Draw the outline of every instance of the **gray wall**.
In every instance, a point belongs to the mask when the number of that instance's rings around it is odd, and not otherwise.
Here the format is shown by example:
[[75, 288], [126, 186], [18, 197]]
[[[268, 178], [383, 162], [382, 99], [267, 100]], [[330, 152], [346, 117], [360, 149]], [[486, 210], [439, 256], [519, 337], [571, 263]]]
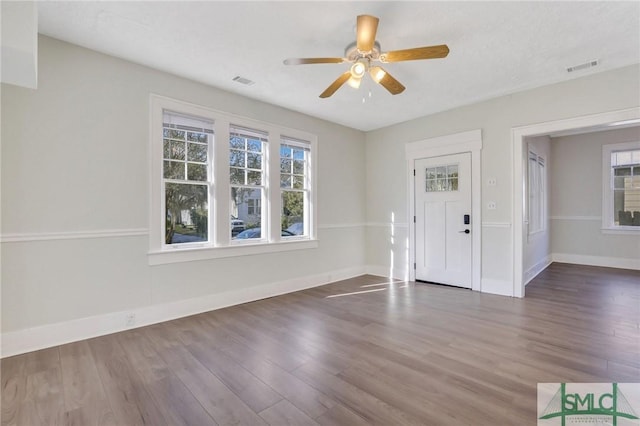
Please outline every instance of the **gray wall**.
[[601, 229], [602, 225], [602, 145], [609, 144], [640, 141], [640, 127], [631, 128], [552, 138], [551, 143], [552, 160], [551, 165], [551, 225], [552, 233], [551, 244], [552, 252], [556, 255], [566, 255], [582, 257], [601, 257], [617, 259], [640, 259], [640, 235], [616, 235], [603, 233]]
[[[367, 202], [367, 221], [376, 225], [367, 227], [367, 263], [385, 271], [389, 269], [390, 250], [395, 253], [395, 268], [406, 268], [408, 248], [407, 221], [408, 216], [407, 175], [404, 148], [405, 143], [481, 128], [483, 138], [482, 163], [482, 282], [492, 282], [491, 287], [504, 290], [504, 294], [512, 294], [512, 260], [513, 256], [511, 220], [512, 214], [512, 145], [511, 130], [515, 127], [640, 106], [640, 68], [635, 65], [608, 72], [599, 73], [565, 82], [510, 95], [424, 117], [368, 133], [366, 138], [367, 160], [366, 198]], [[394, 244], [390, 238], [390, 219], [393, 215], [396, 219]], [[496, 210], [487, 210], [487, 203], [490, 199], [498, 204]], [[488, 186], [486, 180], [491, 177], [497, 178], [497, 186]]]
[[[41, 36], [39, 42], [39, 86], [36, 91], [3, 84], [2, 89], [2, 333], [43, 325], [203, 297], [209, 297], [231, 291], [239, 292], [264, 285], [323, 276], [325, 282], [342, 274], [364, 272], [364, 133], [223, 91], [56, 40]], [[318, 136], [318, 202], [319, 248], [306, 250], [156, 266], [148, 266], [149, 170], [149, 93], [158, 94], [255, 119], [313, 133]]]

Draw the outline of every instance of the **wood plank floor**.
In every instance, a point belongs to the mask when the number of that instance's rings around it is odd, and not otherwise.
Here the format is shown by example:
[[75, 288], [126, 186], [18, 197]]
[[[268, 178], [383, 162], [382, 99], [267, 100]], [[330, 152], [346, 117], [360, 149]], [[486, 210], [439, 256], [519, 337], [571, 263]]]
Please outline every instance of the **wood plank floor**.
[[525, 299], [513, 299], [437, 285], [393, 283], [379, 277], [365, 276], [300, 292], [8, 358], [2, 360], [2, 425], [317, 425], [536, 425], [536, 384], [540, 382], [640, 382], [640, 272], [554, 263], [527, 286]]

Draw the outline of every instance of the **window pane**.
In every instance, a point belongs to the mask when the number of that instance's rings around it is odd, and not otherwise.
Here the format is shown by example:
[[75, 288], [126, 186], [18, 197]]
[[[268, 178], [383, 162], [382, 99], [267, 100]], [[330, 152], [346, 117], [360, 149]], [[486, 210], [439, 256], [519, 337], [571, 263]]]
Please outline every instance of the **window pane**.
[[207, 136], [205, 133], [193, 132], [188, 132], [187, 135], [187, 140], [190, 141], [203, 143], [207, 143]]
[[622, 167], [618, 168], [615, 168], [614, 171], [614, 175], [617, 176], [630, 176], [631, 174], [631, 167]]
[[250, 170], [247, 173], [247, 184], [252, 185], [261, 185], [262, 181], [262, 173], [258, 171], [254, 171]]
[[304, 192], [282, 191], [282, 213], [281, 215], [282, 237], [288, 237], [296, 235], [304, 235]]
[[261, 152], [262, 150], [262, 142], [258, 140], [248, 140], [247, 149], [248, 151], [257, 152]]
[[620, 177], [614, 177], [614, 188], [617, 189], [625, 189], [625, 180], [630, 178]]
[[183, 142], [175, 141], [171, 141], [171, 151], [170, 155], [171, 155], [170, 159], [184, 160], [185, 158], [185, 143]]
[[163, 173], [165, 179], [185, 179], [185, 163], [181, 162], [169, 161], [164, 160], [164, 165], [164, 175]]
[[291, 175], [281, 175], [281, 188], [290, 188], [291, 186]]
[[245, 167], [245, 151], [231, 150], [230, 151], [230, 166], [239, 167]]
[[207, 145], [196, 144], [191, 142], [188, 146], [188, 150], [187, 161], [193, 161], [207, 163], [207, 152], [208, 148]]
[[245, 230], [232, 237], [235, 239], [241, 240], [248, 239], [259, 239], [264, 237], [261, 227], [262, 223], [261, 217], [262, 189], [256, 189], [232, 187], [230, 201], [231, 215], [244, 222]]
[[304, 161], [298, 160], [294, 160], [293, 165], [293, 173], [296, 174], [304, 174]]
[[437, 178], [442, 179], [446, 178], [446, 167], [438, 167], [436, 168]]
[[245, 149], [245, 139], [237, 136], [231, 136], [230, 139], [230, 146], [231, 148], [240, 149]]
[[449, 180], [449, 189], [447, 190], [453, 191], [457, 191], [458, 189], [458, 179], [457, 177]]
[[207, 166], [200, 164], [193, 164], [189, 163], [187, 166], [187, 176], [188, 180], [195, 181], [207, 181]]
[[166, 225], [165, 244], [174, 244], [194, 242], [203, 242], [208, 240], [208, 189], [207, 185], [197, 185], [187, 184], [165, 183], [165, 204], [166, 208], [165, 215]]
[[436, 169], [434, 168], [427, 168], [426, 171], [426, 178], [429, 179], [434, 179], [437, 177], [436, 174]]
[[281, 173], [291, 173], [292, 171], [291, 166], [292, 168], [292, 161], [289, 159], [281, 159], [280, 161], [281, 169]]
[[283, 157], [291, 158], [292, 156], [292, 148], [284, 145], [281, 145], [280, 151], [280, 155], [281, 159]]
[[169, 159], [171, 158], [171, 154], [170, 140], [166, 139], [164, 139], [163, 142], [163, 158], [165, 159]]
[[458, 165], [449, 165], [451, 166], [447, 166], [448, 177], [451, 179], [452, 178], [457, 178], [458, 176]]
[[436, 181], [435, 179], [428, 179], [426, 182], [426, 192], [433, 192], [437, 190]]
[[294, 174], [292, 184], [293, 182], [293, 188], [298, 189], [304, 189], [304, 176], [301, 176], [295, 175]]
[[167, 129], [165, 128], [163, 134], [164, 132], [164, 137], [183, 140], [185, 139], [185, 131], [172, 129]]
[[262, 156], [261, 154], [253, 153], [248, 153], [247, 156], [247, 166], [248, 168], [257, 169], [262, 169]]
[[245, 184], [245, 173], [244, 169], [231, 168], [230, 171], [230, 183], [233, 184]]

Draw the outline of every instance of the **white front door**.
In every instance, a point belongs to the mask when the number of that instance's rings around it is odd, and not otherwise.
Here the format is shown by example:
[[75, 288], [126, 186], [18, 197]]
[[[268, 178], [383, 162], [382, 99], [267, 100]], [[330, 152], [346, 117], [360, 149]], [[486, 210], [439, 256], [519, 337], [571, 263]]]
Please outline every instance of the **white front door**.
[[472, 287], [471, 188], [471, 153], [451, 155], [415, 160], [415, 216], [416, 280], [438, 283], [468, 288]]

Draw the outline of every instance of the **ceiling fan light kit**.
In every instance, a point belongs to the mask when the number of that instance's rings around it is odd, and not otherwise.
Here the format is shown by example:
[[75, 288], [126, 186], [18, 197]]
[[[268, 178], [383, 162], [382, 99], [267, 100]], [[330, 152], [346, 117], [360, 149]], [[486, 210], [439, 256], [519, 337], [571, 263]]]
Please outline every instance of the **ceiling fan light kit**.
[[379, 19], [369, 15], [361, 15], [357, 17], [356, 41], [346, 47], [344, 58], [289, 58], [284, 61], [285, 65], [317, 64], [328, 63], [339, 63], [348, 62], [352, 63], [350, 69], [339, 77], [321, 94], [319, 98], [326, 98], [331, 96], [345, 83], [354, 88], [358, 89], [364, 76], [368, 72], [373, 81], [381, 85], [393, 95], [401, 93], [406, 89], [403, 85], [380, 66], [371, 66], [372, 62], [388, 63], [415, 60], [443, 58], [449, 54], [449, 48], [445, 45], [430, 46], [392, 51], [381, 53], [380, 43], [375, 40]]

